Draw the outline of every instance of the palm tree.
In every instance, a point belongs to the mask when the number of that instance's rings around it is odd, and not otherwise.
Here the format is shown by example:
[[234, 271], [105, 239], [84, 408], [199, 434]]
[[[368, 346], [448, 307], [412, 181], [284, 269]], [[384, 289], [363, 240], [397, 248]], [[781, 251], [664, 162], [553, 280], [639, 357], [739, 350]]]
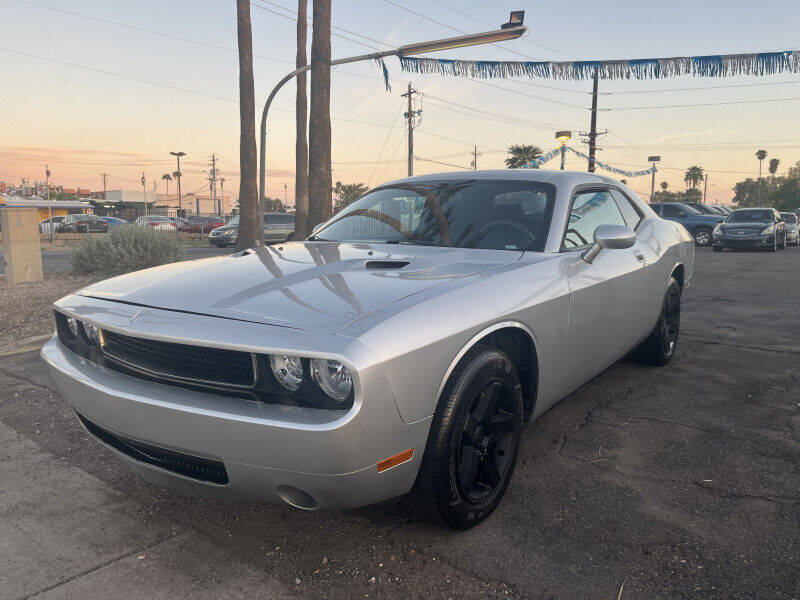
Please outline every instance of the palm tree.
[[704, 175], [704, 171], [702, 167], [695, 165], [688, 167], [685, 173], [684, 177], [684, 181], [687, 185], [689, 187], [694, 190], [701, 181], [703, 181]]
[[169, 196], [169, 183], [173, 178], [168, 172], [161, 177], [166, 183], [166, 195]]
[[509, 146], [507, 151], [510, 156], [505, 159], [505, 163], [509, 169], [514, 168], [521, 168], [533, 160], [542, 155], [542, 151], [538, 146], [523, 144]]
[[758, 150], [755, 155], [757, 159], [759, 162], [759, 179], [761, 179], [762, 175], [762, 170], [763, 162], [767, 155], [767, 151], [763, 150]]
[[773, 158], [769, 160], [768, 170], [771, 176], [773, 191], [775, 187], [775, 179], [776, 175], [780, 162], [779, 158]]
[[660, 184], [662, 191], [666, 192], [666, 191], [668, 188], [668, 184], [666, 181], [662, 181]]
[[369, 187], [363, 183], [343, 184], [338, 180], [333, 189], [333, 193], [337, 196], [333, 212], [337, 212], [351, 204], [369, 191]]
[[331, 0], [315, 0], [313, 4], [312, 17], [313, 26], [312, 31], [309, 135], [309, 208], [308, 225], [309, 229], [330, 218], [332, 211], [331, 135], [330, 106], [331, 17]]
[[[302, 239], [308, 236], [308, 159], [307, 120], [308, 116], [307, 95], [307, 74], [304, 72], [296, 77], [296, 103], [295, 192], [295, 239]], [[296, 33], [297, 41], [296, 68], [300, 68], [307, 65], [306, 49], [307, 45], [307, 0], [298, 0], [297, 29]]]
[[239, 198], [240, 221], [238, 229], [237, 248], [242, 249], [260, 245], [260, 241], [257, 206], [258, 196], [256, 173], [255, 108], [252, 45], [252, 32], [249, 0], [236, 0], [237, 8], [237, 27], [239, 70], [240, 138], [240, 175]]

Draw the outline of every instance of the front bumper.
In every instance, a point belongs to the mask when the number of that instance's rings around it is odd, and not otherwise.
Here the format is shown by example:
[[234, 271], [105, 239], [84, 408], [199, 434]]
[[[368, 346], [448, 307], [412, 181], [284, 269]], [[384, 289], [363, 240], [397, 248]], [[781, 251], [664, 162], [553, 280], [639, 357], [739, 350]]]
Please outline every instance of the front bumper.
[[215, 235], [213, 231], [208, 237], [209, 243], [217, 245], [222, 245], [235, 244], [237, 240], [237, 236], [238, 232], [223, 233]]
[[775, 241], [775, 235], [763, 236], [759, 234], [750, 236], [718, 236], [713, 238], [713, 245], [717, 247], [738, 248], [753, 248], [770, 247], [774, 245]]
[[[358, 507], [408, 493], [414, 482], [427, 439], [431, 417], [412, 423], [403, 422], [381, 369], [373, 364], [360, 369], [354, 406], [346, 412], [277, 405], [185, 389], [147, 381], [104, 368], [71, 352], [54, 337], [41, 352], [64, 399], [86, 420], [113, 434], [169, 451], [223, 463], [228, 483], [220, 484], [200, 480], [138, 460], [114, 448], [143, 478], [163, 486], [203, 495], [239, 498], [253, 498], [274, 503], [286, 503], [306, 508]], [[292, 330], [246, 323], [226, 327], [260, 330], [279, 345]], [[414, 447], [413, 459], [379, 474], [377, 462]], [[211, 317], [191, 316], [200, 321]]]

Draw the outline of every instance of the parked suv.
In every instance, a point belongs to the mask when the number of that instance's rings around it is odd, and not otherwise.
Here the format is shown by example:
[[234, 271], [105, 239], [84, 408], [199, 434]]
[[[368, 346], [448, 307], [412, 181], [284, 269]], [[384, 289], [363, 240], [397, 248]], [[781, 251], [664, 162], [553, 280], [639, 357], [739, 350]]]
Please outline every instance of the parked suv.
[[107, 232], [110, 226], [108, 222], [101, 217], [93, 214], [71, 214], [64, 217], [62, 221], [56, 226], [56, 233], [77, 233], [100, 232]]
[[712, 244], [712, 232], [715, 226], [726, 219], [723, 215], [707, 214], [703, 214], [696, 209], [684, 203], [659, 203], [650, 205], [653, 210], [660, 216], [665, 219], [677, 222], [684, 226], [693, 237], [697, 246], [706, 246]]

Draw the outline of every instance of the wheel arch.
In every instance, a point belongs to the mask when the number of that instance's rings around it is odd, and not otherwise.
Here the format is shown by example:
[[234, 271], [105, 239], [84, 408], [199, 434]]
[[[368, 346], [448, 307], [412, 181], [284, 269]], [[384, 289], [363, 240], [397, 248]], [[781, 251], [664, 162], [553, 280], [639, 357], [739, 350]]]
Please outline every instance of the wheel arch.
[[518, 321], [503, 321], [485, 328], [471, 338], [459, 351], [449, 365], [440, 384], [436, 397], [438, 402], [457, 367], [472, 349], [481, 344], [493, 347], [509, 355], [516, 367], [523, 389], [523, 398], [526, 420], [533, 412], [538, 392], [539, 370], [538, 347], [534, 333], [529, 327]]

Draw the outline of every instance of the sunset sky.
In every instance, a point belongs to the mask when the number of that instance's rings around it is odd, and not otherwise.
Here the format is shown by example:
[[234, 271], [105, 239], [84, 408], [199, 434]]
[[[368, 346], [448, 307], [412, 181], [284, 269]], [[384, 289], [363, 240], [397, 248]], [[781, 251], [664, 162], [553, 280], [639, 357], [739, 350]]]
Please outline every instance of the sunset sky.
[[[234, 0], [34, 0], [0, 1], [2, 88], [0, 107], [0, 180], [18, 184], [21, 177], [44, 179], [44, 164], [49, 163], [55, 184], [102, 189], [101, 172], [109, 173], [109, 189], [136, 189], [142, 171], [165, 192], [161, 175], [176, 169], [169, 151], [185, 151], [183, 192], [203, 191], [211, 153], [217, 154], [227, 193], [238, 189], [238, 73]], [[524, 9], [532, 34], [523, 40], [446, 52], [435, 56], [495, 60], [638, 58], [800, 49], [800, 14], [794, 1], [678, 0], [657, 6], [634, 1], [545, 3], [520, 0], [509, 4], [471, 0], [333, 0], [333, 57], [342, 57], [456, 34], [445, 26], [468, 32], [483, 31], [506, 20], [510, 9]], [[759, 78], [693, 79], [601, 82], [599, 130], [608, 129], [597, 158], [622, 168], [647, 168], [646, 156], [659, 153], [664, 160], [656, 182], [667, 181], [671, 189], [683, 189], [683, 169], [696, 163], [709, 171], [709, 201], [728, 202], [734, 181], [759, 174], [754, 152], [761, 147], [781, 160], [779, 174], [800, 159], [800, 73]], [[591, 83], [531, 79], [475, 81], [416, 74], [410, 80], [423, 93], [415, 104], [424, 111], [416, 136], [417, 174], [469, 167], [473, 144], [478, 146], [480, 168], [502, 168], [507, 145], [527, 142], [550, 150], [555, 129], [588, 130]], [[333, 181], [375, 184], [405, 175], [405, 141], [402, 94], [409, 79], [395, 59], [387, 59], [393, 91], [386, 92], [378, 68], [368, 63], [343, 66], [332, 75]], [[256, 101], [258, 106], [295, 59], [295, 3], [290, 0], [253, 0]], [[288, 84], [279, 95], [269, 121], [267, 195], [294, 200], [294, 86]], [[649, 195], [649, 176], [628, 181], [634, 190]], [[585, 170], [585, 161], [571, 156], [566, 168]]]

